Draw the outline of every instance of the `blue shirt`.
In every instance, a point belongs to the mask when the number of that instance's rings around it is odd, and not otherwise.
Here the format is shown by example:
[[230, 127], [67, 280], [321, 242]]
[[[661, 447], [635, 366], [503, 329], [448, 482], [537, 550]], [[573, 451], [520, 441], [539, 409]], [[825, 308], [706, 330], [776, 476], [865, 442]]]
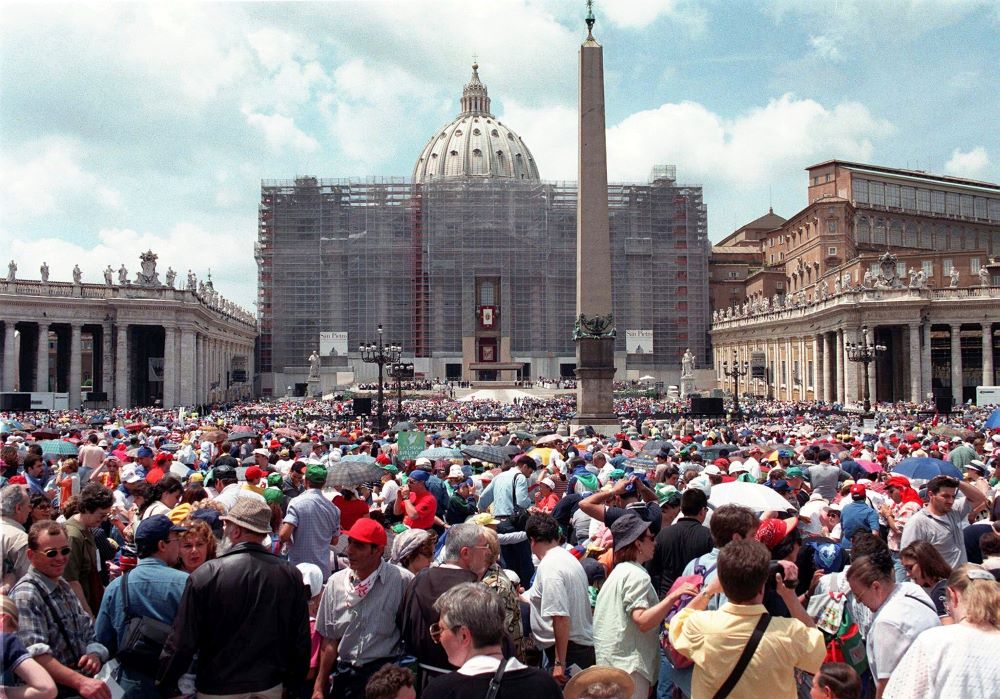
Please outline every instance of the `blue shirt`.
[[[128, 573], [129, 610], [132, 616], [146, 616], [168, 624], [172, 624], [189, 577], [187, 573], [167, 566], [162, 560], [152, 556], [140, 560], [136, 568]], [[122, 577], [112, 581], [106, 590], [96, 619], [95, 630], [98, 641], [108, 648], [113, 656], [116, 652], [123, 639], [127, 621], [121, 589]]]
[[533, 504], [528, 492], [528, 480], [517, 467], [513, 467], [507, 471], [500, 474], [486, 487], [479, 500], [479, 510], [484, 513], [492, 502], [493, 506], [492, 513], [496, 516], [511, 516], [513, 512], [513, 497], [516, 490], [517, 504], [526, 509]]
[[844, 549], [850, 549], [852, 536], [859, 531], [878, 532], [879, 528], [878, 516], [873, 508], [864, 501], [853, 501], [842, 508], [841, 514], [842, 534], [842, 545]]

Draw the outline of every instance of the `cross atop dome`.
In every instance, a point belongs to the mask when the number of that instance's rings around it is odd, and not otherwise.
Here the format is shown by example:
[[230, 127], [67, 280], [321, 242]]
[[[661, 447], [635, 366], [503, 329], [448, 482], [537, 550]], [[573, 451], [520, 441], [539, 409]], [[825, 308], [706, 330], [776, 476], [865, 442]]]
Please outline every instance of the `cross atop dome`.
[[473, 71], [471, 79], [463, 88], [463, 94], [460, 102], [462, 115], [471, 114], [491, 116], [490, 109], [490, 101], [486, 86], [482, 84], [478, 75], [478, 63], [474, 60], [472, 67]]

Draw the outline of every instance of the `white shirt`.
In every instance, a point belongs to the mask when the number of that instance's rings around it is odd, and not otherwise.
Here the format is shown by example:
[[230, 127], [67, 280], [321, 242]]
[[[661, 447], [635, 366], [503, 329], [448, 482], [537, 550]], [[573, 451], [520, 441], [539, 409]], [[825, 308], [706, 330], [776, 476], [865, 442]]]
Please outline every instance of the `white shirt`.
[[889, 681], [883, 696], [887, 699], [909, 699], [913, 697], [996, 697], [1000, 683], [1000, 631], [987, 632], [965, 623], [928, 629], [918, 636], [897, 666]]
[[[456, 671], [460, 674], [470, 676], [496, 672], [500, 663], [500, 659], [485, 655], [477, 655], [467, 659], [465, 663]], [[527, 668], [527, 666], [521, 663], [515, 658], [508, 659], [505, 672], [511, 672]]]
[[876, 680], [889, 678], [912, 643], [924, 631], [941, 625], [935, 606], [923, 589], [911, 582], [897, 583], [896, 588], [890, 597], [876, 612], [866, 640], [866, 648], [872, 675]]
[[588, 646], [593, 645], [592, 614], [587, 588], [588, 584], [586, 572], [578, 560], [565, 549], [557, 546], [548, 551], [538, 566], [533, 586], [525, 594], [525, 599], [530, 605], [530, 618], [532, 633], [539, 648], [547, 648], [555, 644], [552, 616], [570, 617], [569, 641]]

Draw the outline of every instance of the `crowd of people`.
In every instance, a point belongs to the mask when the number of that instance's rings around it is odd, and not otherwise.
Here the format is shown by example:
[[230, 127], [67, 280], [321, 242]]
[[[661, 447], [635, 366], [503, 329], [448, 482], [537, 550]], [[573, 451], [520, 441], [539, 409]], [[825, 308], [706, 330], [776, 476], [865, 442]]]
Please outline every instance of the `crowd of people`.
[[[992, 697], [1000, 686], [1000, 429], [989, 427], [990, 410], [966, 407], [949, 416], [932, 415], [913, 405], [879, 405], [875, 428], [831, 405], [754, 401], [746, 414], [721, 420], [643, 418], [679, 407], [639, 396], [616, 402], [622, 425], [610, 434], [570, 426], [572, 397], [507, 404], [434, 398], [406, 400], [409, 423], [381, 431], [351, 410], [350, 401], [265, 401], [213, 407], [202, 414], [148, 409], [0, 415], [0, 503], [3, 533], [3, 694], [14, 697], [373, 697], [672, 697]], [[411, 453], [413, 431], [426, 449]]]

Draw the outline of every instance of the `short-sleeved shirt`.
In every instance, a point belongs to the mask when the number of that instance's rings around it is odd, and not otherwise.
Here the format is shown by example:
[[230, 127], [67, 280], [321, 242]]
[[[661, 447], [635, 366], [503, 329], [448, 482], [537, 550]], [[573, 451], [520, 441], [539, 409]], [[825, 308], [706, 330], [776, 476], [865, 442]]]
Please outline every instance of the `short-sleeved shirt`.
[[340, 535], [340, 513], [337, 507], [325, 497], [320, 489], [308, 489], [290, 501], [283, 522], [295, 526], [295, 531], [288, 549], [288, 561], [294, 565], [305, 562], [312, 563], [320, 567], [325, 581], [330, 574], [330, 545], [333, 538]]
[[963, 520], [967, 517], [970, 507], [966, 498], [962, 496], [956, 499], [953, 509], [943, 516], [932, 515], [926, 507], [910, 517], [903, 530], [900, 545], [904, 548], [915, 541], [926, 541], [932, 544], [951, 567], [955, 568], [968, 562], [962, 527]]
[[[92, 611], [96, 614], [100, 599], [103, 592], [103, 586], [96, 574], [97, 564], [97, 552], [96, 543], [92, 532], [87, 528], [82, 526], [77, 520], [70, 518], [65, 524], [71, 551], [62, 577], [69, 582], [78, 582], [82, 588], [84, 596], [92, 606]], [[93, 589], [94, 585], [98, 585], [101, 589]]]
[[866, 639], [866, 649], [872, 675], [876, 680], [889, 678], [911, 644], [921, 632], [940, 625], [940, 620], [933, 604], [925, 592], [918, 586], [910, 582], [898, 583], [894, 592], [875, 614]]
[[841, 514], [842, 534], [842, 544], [845, 549], [851, 549], [851, 538], [859, 531], [878, 532], [879, 528], [878, 517], [874, 509], [863, 501], [854, 501], [843, 507]]
[[23, 643], [18, 637], [16, 633], [2, 632], [3, 655], [2, 676], [2, 686], [7, 687], [11, 687], [18, 684], [15, 673], [16, 668], [27, 659], [31, 657]]
[[418, 495], [415, 491], [410, 491], [409, 496], [409, 500], [417, 510], [417, 518], [412, 518], [408, 516], [404, 516], [403, 523], [407, 526], [416, 529], [429, 529], [433, 527], [437, 509], [437, 500], [433, 494], [428, 491]]
[[555, 640], [552, 620], [553, 616], [570, 617], [570, 641], [587, 646], [593, 645], [592, 614], [587, 588], [588, 584], [586, 572], [578, 560], [566, 550], [558, 546], [549, 550], [542, 559], [537, 569], [533, 585], [526, 594], [530, 607], [531, 629], [537, 645], [541, 648], [554, 646]]
[[830, 464], [816, 464], [806, 469], [806, 474], [814, 492], [819, 492], [827, 501], [832, 501], [837, 494], [837, 487], [843, 473], [841, 467]]
[[656, 605], [659, 600], [648, 573], [640, 566], [632, 562], [624, 562], [616, 565], [599, 592], [593, 618], [595, 654], [597, 665], [616, 667], [628, 673], [637, 672], [652, 683], [656, 681], [659, 669], [659, 625], [646, 632], [641, 632], [631, 617], [635, 609], [648, 609]]

